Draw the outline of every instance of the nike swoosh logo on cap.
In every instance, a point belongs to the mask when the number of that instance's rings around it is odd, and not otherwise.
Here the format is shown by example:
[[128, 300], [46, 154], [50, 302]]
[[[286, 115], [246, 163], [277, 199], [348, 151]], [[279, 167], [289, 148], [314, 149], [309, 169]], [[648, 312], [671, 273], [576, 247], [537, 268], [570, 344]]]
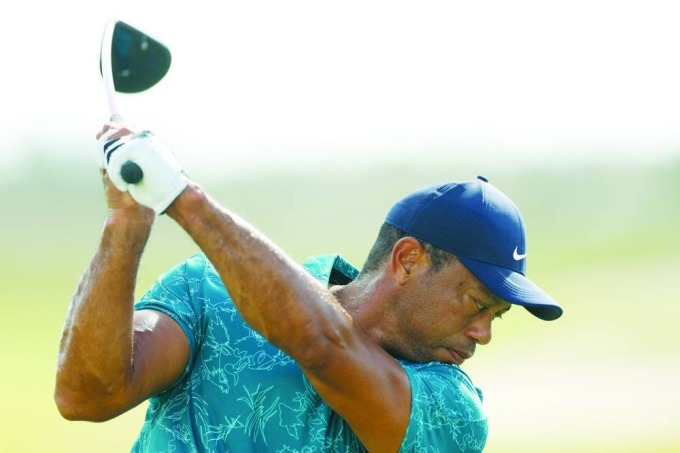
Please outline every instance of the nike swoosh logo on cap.
[[518, 251], [518, 247], [516, 247], [513, 252], [513, 259], [517, 261], [519, 261], [527, 257], [527, 255], [526, 253], [522, 254], [519, 254]]

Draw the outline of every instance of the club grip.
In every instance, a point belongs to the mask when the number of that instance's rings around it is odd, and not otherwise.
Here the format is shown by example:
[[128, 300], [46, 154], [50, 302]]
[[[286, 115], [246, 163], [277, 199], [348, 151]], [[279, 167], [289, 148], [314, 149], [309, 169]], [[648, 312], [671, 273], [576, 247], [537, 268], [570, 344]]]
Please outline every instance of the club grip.
[[139, 165], [132, 161], [126, 161], [121, 167], [120, 173], [123, 180], [129, 184], [136, 184], [140, 182], [143, 178], [143, 171]]

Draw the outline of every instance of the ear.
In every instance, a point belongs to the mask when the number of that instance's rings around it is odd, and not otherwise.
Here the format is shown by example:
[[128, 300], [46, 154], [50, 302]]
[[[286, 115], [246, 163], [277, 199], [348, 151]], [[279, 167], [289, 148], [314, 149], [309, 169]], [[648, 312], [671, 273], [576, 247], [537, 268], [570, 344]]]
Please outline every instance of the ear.
[[397, 242], [393, 248], [390, 263], [390, 270], [401, 286], [411, 279], [417, 267], [426, 265], [427, 257], [425, 252], [419, 241], [412, 237], [404, 237]]

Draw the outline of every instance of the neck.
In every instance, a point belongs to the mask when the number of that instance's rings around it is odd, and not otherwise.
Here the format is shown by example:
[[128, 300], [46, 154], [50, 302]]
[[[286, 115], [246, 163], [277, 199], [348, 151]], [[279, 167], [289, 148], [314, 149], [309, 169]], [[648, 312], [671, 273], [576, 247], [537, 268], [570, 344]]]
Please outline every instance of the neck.
[[351, 316], [355, 324], [384, 348], [390, 343], [390, 327], [392, 323], [389, 317], [387, 308], [389, 304], [390, 296], [384, 285], [380, 275], [376, 273], [372, 275], [366, 275], [344, 286], [335, 286], [330, 289], [339, 302]]

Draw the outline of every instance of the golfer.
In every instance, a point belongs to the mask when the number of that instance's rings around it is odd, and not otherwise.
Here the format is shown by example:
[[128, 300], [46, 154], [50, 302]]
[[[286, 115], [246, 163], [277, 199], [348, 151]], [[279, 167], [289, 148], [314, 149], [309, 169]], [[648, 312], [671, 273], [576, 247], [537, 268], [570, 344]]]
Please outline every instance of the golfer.
[[[97, 250], [79, 282], [67, 312], [59, 352], [55, 397], [59, 412], [68, 420], [109, 420], [148, 400], [146, 419], [132, 450], [136, 452], [480, 452], [484, 447], [488, 429], [480, 392], [460, 366], [474, 355], [477, 346], [490, 343], [493, 321], [518, 304], [545, 321], [561, 316], [562, 308], [525, 276], [526, 251], [524, 225], [518, 209], [509, 198], [483, 178], [416, 188], [404, 183], [405, 196], [390, 209], [361, 271], [337, 255], [315, 256], [298, 265], [265, 236], [234, 213], [219, 205], [196, 183], [187, 178], [169, 149], [149, 132], [134, 133], [122, 125], [109, 122], [98, 134], [97, 158], [102, 169], [108, 213]], [[167, 272], [135, 303], [133, 298], [139, 263], [157, 214], [172, 218], [198, 245], [202, 251]], [[128, 185], [120, 176], [121, 167], [132, 160], [144, 171], [141, 183]]]

